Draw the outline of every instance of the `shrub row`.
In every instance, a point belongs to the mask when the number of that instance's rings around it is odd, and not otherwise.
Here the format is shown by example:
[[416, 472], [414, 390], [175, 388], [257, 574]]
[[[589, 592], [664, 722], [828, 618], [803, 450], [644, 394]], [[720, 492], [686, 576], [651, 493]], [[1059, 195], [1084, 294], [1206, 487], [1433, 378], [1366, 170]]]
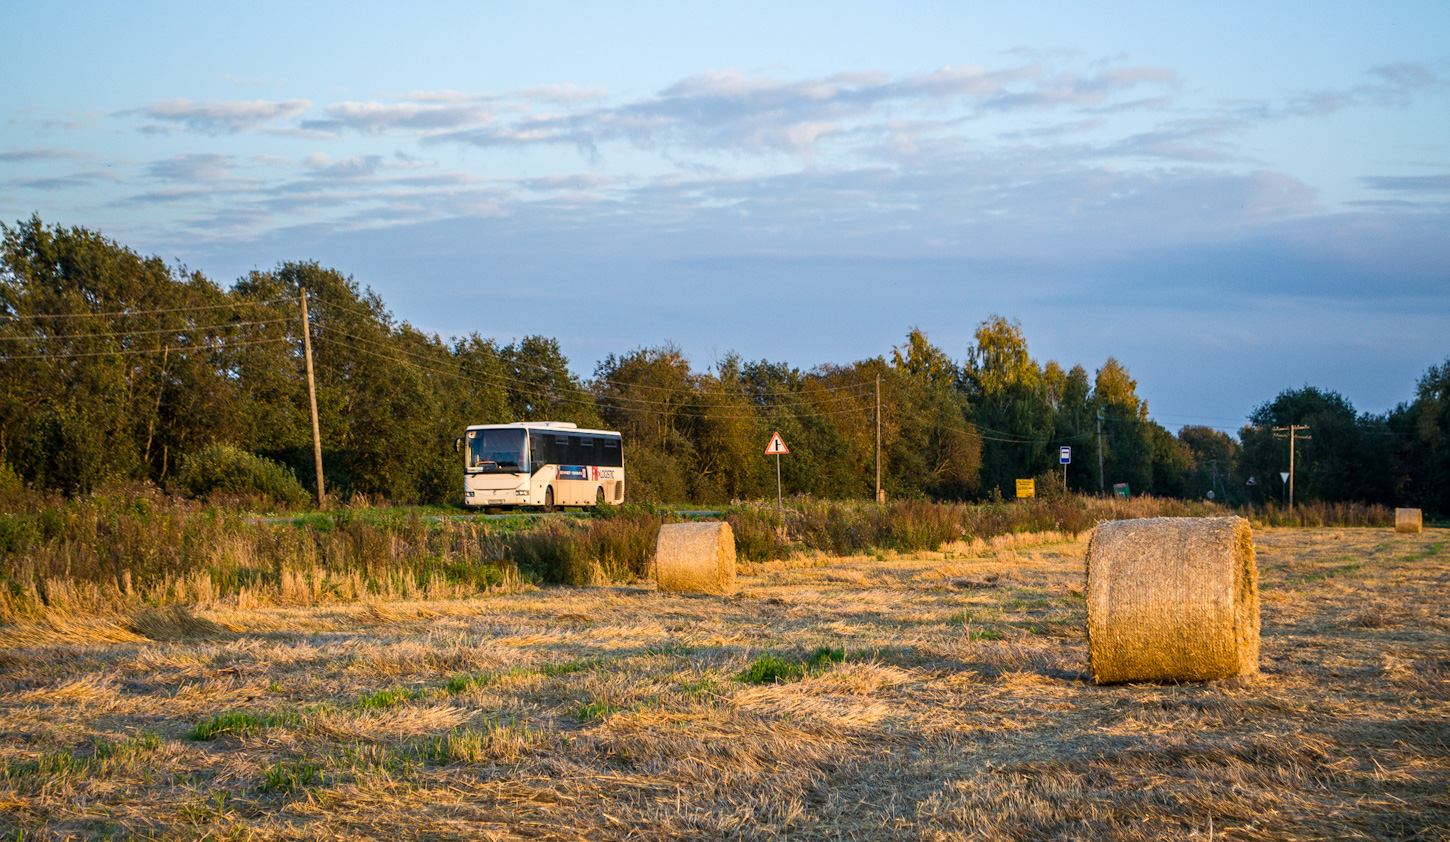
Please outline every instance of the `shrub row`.
[[[344, 510], [281, 521], [245, 518], [235, 511], [166, 495], [149, 485], [124, 485], [82, 500], [12, 496], [0, 521], [0, 624], [44, 607], [102, 611], [108, 605], [210, 604], [220, 601], [299, 604], [374, 598], [460, 596], [526, 582], [589, 585], [649, 576], [660, 524], [679, 519], [672, 511], [646, 506], [608, 507], [590, 517], [532, 518], [423, 517], [416, 511]], [[945, 544], [1018, 532], [1080, 533], [1100, 521], [1135, 517], [1225, 514], [1227, 510], [1204, 503], [1148, 499], [1124, 500], [1058, 495], [1046, 499], [973, 505], [902, 501], [884, 507], [860, 502], [794, 500], [785, 512], [760, 503], [735, 506], [722, 513], [734, 530], [738, 557], [747, 563], [782, 559], [798, 552], [840, 555], [885, 550], [905, 552], [940, 549]], [[1393, 511], [1378, 505], [1312, 504], [1289, 511], [1275, 507], [1244, 513], [1265, 525], [1326, 526], [1384, 526], [1393, 522]]]

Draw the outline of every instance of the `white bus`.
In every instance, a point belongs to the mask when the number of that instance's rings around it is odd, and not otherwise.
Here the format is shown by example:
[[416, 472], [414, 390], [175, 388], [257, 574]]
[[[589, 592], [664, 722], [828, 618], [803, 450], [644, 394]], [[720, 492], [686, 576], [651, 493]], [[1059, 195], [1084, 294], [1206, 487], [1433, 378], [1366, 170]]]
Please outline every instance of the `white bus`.
[[570, 422], [517, 422], [513, 423], [469, 426], [455, 444], [456, 450], [464, 454], [464, 503], [470, 507], [534, 507], [547, 512], [559, 506], [593, 506], [605, 503], [623, 503], [625, 473], [620, 432], [582, 429]]

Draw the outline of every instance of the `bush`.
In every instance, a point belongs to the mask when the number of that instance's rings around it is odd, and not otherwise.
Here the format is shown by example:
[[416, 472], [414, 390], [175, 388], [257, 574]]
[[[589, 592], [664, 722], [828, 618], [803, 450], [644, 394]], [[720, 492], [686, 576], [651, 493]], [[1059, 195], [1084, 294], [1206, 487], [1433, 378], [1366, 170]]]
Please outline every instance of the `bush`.
[[793, 547], [784, 534], [784, 519], [771, 510], [756, 508], [742, 508], [729, 514], [727, 519], [731, 526], [735, 541], [737, 559], [748, 562], [761, 562], [789, 558]]
[[14, 470], [6, 460], [0, 457], [0, 494], [12, 492], [19, 492], [25, 490], [25, 483], [18, 473]]
[[194, 497], [230, 496], [249, 502], [259, 502], [294, 508], [304, 505], [309, 499], [309, 495], [290, 470], [281, 464], [225, 444], [213, 444], [181, 459], [176, 481]]

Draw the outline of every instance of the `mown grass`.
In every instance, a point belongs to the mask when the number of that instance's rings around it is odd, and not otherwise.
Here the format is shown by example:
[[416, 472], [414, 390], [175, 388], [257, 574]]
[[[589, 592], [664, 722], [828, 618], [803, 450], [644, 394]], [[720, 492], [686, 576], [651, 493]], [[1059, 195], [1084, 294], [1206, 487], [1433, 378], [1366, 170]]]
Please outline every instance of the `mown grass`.
[[[1439, 838], [1450, 821], [1446, 710], [1450, 702], [1450, 627], [1438, 605], [1450, 563], [1443, 535], [1397, 536], [1378, 531], [1270, 529], [1257, 535], [1263, 589], [1263, 672], [1259, 677], [1188, 685], [1094, 686], [1087, 676], [1081, 540], [1017, 546], [993, 558], [936, 553], [803, 559], [743, 573], [735, 597], [690, 599], [634, 588], [558, 588], [391, 606], [391, 621], [354, 606], [260, 606], [207, 612], [229, 635], [76, 645], [61, 634], [0, 652], [0, 838], [387, 838], [1208, 839], [1214, 839]], [[1358, 563], [1355, 574], [1305, 578]]]

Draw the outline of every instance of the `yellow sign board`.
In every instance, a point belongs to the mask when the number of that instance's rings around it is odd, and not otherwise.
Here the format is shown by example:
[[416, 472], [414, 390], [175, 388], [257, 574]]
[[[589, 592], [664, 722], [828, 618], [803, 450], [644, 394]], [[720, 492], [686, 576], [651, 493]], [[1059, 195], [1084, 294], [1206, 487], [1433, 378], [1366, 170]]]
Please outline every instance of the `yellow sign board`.
[[1035, 481], [1032, 479], [1016, 479], [1016, 497], [1020, 499], [1023, 498], [1031, 498], [1035, 497]]

